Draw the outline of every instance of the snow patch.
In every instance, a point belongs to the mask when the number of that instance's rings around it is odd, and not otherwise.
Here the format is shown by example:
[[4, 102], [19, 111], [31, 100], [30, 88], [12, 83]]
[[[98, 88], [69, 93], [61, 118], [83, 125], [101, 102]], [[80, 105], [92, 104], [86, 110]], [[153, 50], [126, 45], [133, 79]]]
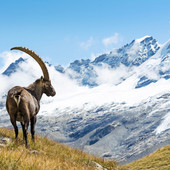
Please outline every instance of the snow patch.
[[157, 135], [158, 134], [159, 134], [169, 129], [170, 129], [170, 112], [167, 114], [166, 115], [163, 119], [162, 123], [157, 127], [155, 131]]
[[147, 38], [151, 38], [151, 36], [147, 35], [143, 37], [135, 40], [135, 42], [139, 43], [146, 39]]

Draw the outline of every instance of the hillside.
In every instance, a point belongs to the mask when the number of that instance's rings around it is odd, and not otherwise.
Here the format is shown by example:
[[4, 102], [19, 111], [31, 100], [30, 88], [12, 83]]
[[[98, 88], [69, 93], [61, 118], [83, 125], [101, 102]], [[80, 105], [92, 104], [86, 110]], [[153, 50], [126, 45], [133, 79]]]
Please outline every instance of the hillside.
[[109, 169], [114, 169], [118, 167], [118, 166], [115, 162], [111, 161], [103, 161], [102, 159], [92, 156], [86, 154], [81, 151], [74, 149], [72, 149], [62, 144], [57, 143], [50, 140], [45, 137], [37, 137], [36, 135], [36, 143], [34, 144], [30, 142], [30, 149], [26, 149], [22, 140], [22, 134], [20, 130], [19, 137], [19, 138], [17, 142], [15, 142], [14, 138], [14, 134], [13, 130], [6, 129], [4, 128], [0, 128], [0, 143], [2, 143], [1, 137], [5, 137], [12, 138], [12, 142], [11, 142], [6, 146], [5, 147], [0, 144], [0, 169], [2, 170], [13, 169], [21, 170], [19, 169], [29, 170], [27, 169], [42, 170], [65, 169], [85, 169], [89, 170], [96, 169], [101, 169], [101, 167]]
[[[170, 40], [163, 44], [159, 44], [156, 39], [150, 36], [134, 40], [123, 46], [108, 53], [100, 55], [95, 58], [84, 60], [76, 60], [68, 65], [67, 67], [57, 66], [47, 63], [46, 64], [50, 74], [51, 81], [57, 92], [56, 96], [52, 98], [42, 95], [41, 108], [37, 116], [36, 133], [47, 137], [51, 139], [99, 157], [112, 159], [123, 164], [132, 162], [141, 158], [157, 150], [157, 149], [170, 144], [170, 89]], [[9, 52], [8, 56], [4, 56], [11, 63], [0, 76], [0, 93], [0, 127], [12, 128], [5, 106], [6, 96], [8, 90], [12, 87], [17, 85], [26, 87], [42, 75], [42, 71], [34, 60], [28, 56], [24, 58], [24, 54], [13, 52]], [[11, 62], [13, 56], [16, 61]], [[18, 55], [18, 60], [14, 57]]]
[[[120, 166], [113, 161], [105, 161], [97, 157], [86, 154], [79, 150], [69, 148], [67, 146], [50, 140], [45, 137], [40, 137], [36, 136], [36, 143], [34, 144], [30, 142], [30, 148], [26, 149], [22, 140], [22, 134], [20, 130], [19, 137], [17, 143], [14, 139], [14, 134], [13, 130], [8, 129], [4, 128], [0, 128], [0, 164], [1, 170], [14, 169], [25, 169], [23, 170], [32, 169], [36, 170], [71, 169], [79, 169], [83, 170], [84, 169], [91, 170], [96, 169], [129, 170], [134, 170], [163, 169], [165, 170], [170, 168], [170, 145], [166, 146], [147, 156], [137, 161], [131, 163], [124, 166]], [[2, 137], [6, 137], [12, 139], [5, 147], [3, 146]]]
[[160, 149], [159, 149], [155, 152], [137, 161], [131, 163], [127, 165], [122, 167], [123, 169], [126, 168], [124, 169], [135, 170], [147, 170], [151, 169], [155, 170], [159, 169], [160, 170], [169, 170], [170, 168], [170, 145], [163, 147]]

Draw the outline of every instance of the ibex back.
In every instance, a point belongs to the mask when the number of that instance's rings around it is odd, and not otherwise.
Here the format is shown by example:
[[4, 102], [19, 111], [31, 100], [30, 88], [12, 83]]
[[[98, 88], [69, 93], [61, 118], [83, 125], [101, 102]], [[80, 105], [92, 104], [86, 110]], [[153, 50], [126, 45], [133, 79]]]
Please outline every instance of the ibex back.
[[55, 90], [51, 84], [50, 77], [49, 79], [49, 74], [44, 62], [42, 60], [36, 53], [24, 47], [15, 47], [11, 50], [15, 49], [20, 50], [25, 52], [31, 56], [37, 61], [41, 68], [43, 72], [44, 77], [42, 77], [31, 84], [27, 87], [24, 87], [16, 86], [9, 90], [7, 97], [6, 103], [6, 107], [10, 117], [10, 119], [15, 131], [15, 138], [19, 137], [18, 136], [18, 128], [16, 122], [18, 120], [21, 124], [23, 132], [23, 137], [25, 140], [25, 144], [27, 148], [29, 146], [28, 141], [28, 136], [27, 138], [29, 122], [31, 122], [31, 131], [32, 139], [34, 142], [35, 126], [36, 120], [36, 116], [39, 111], [40, 107], [40, 101], [43, 94], [44, 93], [48, 96], [53, 96], [56, 94]]

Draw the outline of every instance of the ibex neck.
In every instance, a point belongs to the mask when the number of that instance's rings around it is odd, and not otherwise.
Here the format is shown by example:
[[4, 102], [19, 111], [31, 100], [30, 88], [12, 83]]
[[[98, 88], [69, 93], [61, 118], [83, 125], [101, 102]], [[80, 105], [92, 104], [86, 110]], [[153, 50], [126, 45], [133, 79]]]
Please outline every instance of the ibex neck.
[[40, 85], [41, 84], [34, 83], [30, 85], [27, 87], [27, 91], [28, 89], [29, 91], [37, 100], [38, 101], [40, 101], [43, 93], [42, 88]]

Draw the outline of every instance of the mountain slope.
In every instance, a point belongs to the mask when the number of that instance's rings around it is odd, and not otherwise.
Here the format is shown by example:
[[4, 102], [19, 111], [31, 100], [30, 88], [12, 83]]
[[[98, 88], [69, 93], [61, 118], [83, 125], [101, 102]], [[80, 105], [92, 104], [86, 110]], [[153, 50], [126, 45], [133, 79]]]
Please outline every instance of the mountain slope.
[[143, 170], [155, 169], [164, 170], [169, 170], [170, 168], [170, 145], [163, 147], [160, 149], [159, 149], [155, 152], [137, 161], [131, 163], [127, 165], [122, 167], [123, 169], [126, 168], [124, 169], [135, 170], [140, 170], [138, 169]]
[[[42, 169], [46, 170], [61, 169], [88, 169], [90, 170], [99, 168], [100, 169], [105, 168], [110, 169], [114, 169], [118, 168], [118, 165], [113, 161], [105, 161], [99, 158], [89, 155], [86, 154], [81, 151], [72, 149], [66, 146], [50, 140], [46, 138], [36, 136], [36, 140], [35, 144], [31, 143], [30, 149], [26, 149], [24, 144], [23, 144], [21, 132], [20, 130], [19, 140], [16, 143], [14, 140], [6, 146], [0, 147], [0, 162], [1, 170], [14, 169], [26, 169], [24, 170], [31, 169], [42, 170]], [[0, 144], [1, 142], [1, 138], [3, 137], [7, 137], [10, 139], [14, 134], [13, 130], [6, 129], [2, 128], [0, 128]]]
[[[14, 134], [13, 130], [6, 129], [4, 128], [0, 128], [0, 164], [2, 170], [13, 169], [37, 169], [35, 170], [42, 169], [51, 169], [49, 170], [58, 169], [91, 169], [89, 170], [96, 169], [117, 169], [128, 170], [126, 169], [134, 170], [143, 169], [141, 170], [148, 169], [170, 169], [170, 145], [157, 150], [157, 151], [137, 161], [131, 163], [124, 166], [117, 165], [113, 160], [111, 161], [103, 160], [94, 156], [88, 155], [81, 151], [72, 149], [66, 146], [50, 140], [44, 137], [40, 137], [36, 136], [36, 140], [35, 144], [30, 143], [30, 148], [26, 149], [22, 139], [21, 130], [19, 134], [19, 138], [16, 143], [14, 139]], [[9, 141], [6, 143], [4, 142]]]
[[142, 157], [152, 152], [158, 148], [167, 144], [170, 144], [170, 127], [166, 123], [169, 119], [165, 116], [169, 114], [170, 108], [170, 92], [165, 94], [155, 96], [138, 104], [134, 105], [128, 106], [124, 103], [114, 103], [97, 106], [92, 107], [88, 108], [88, 105], [81, 108], [67, 108], [60, 110], [58, 108], [57, 112], [59, 116], [55, 115], [45, 116], [39, 116], [37, 126], [37, 132], [44, 134], [48, 134], [50, 138], [63, 142], [70, 146], [81, 149], [88, 153], [97, 155], [101, 157], [105, 157], [115, 159], [120, 162], [127, 163], [133, 161]]
[[18, 67], [19, 67], [19, 63], [20, 65], [23, 61], [24, 63], [24, 59], [20, 57], [20, 58], [13, 63], [11, 63], [7, 69], [1, 74], [5, 75], [10, 76], [11, 74], [16, 72]]
[[[42, 134], [76, 148], [79, 148], [86, 152], [97, 155], [101, 157], [115, 159], [122, 163], [127, 163], [133, 161], [142, 157], [165, 145], [170, 144], [170, 92], [169, 88], [170, 82], [170, 41], [160, 46], [155, 39], [149, 36], [140, 39], [135, 40], [121, 48], [113, 51], [108, 54], [104, 54], [91, 61], [90, 59], [86, 60], [77, 60], [72, 63], [66, 69], [60, 66], [54, 67], [49, 64], [47, 64], [54, 87], [56, 88], [57, 94], [54, 98], [48, 98], [43, 96], [41, 103], [41, 109], [38, 115], [38, 119], [36, 127], [36, 132]], [[4, 82], [6, 91], [9, 87], [16, 85], [26, 86], [41, 75], [40, 69], [27, 59], [25, 62], [20, 63], [15, 71], [11, 73], [9, 77], [6, 75], [0, 75], [1, 82]], [[1, 118], [0, 126], [11, 127], [8, 116], [5, 109], [5, 97], [6, 93], [5, 89], [1, 94], [0, 109]]]

